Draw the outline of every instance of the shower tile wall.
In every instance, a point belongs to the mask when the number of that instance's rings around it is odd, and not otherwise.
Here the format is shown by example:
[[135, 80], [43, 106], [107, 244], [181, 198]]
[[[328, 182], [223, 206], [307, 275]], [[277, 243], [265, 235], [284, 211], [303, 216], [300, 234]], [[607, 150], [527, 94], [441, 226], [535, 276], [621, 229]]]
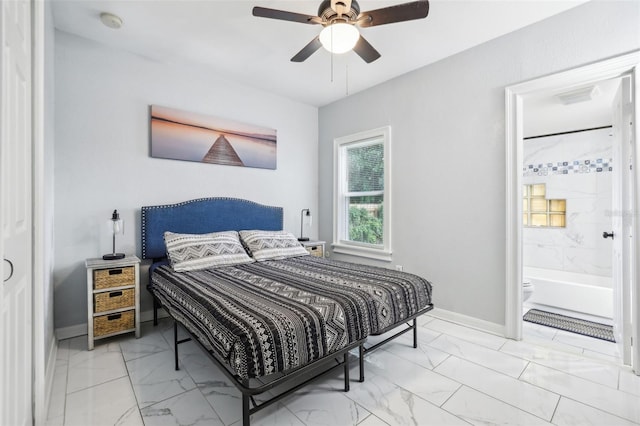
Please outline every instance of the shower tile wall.
[[524, 140], [523, 184], [545, 183], [547, 199], [567, 199], [566, 228], [535, 228], [525, 227], [523, 231], [523, 258], [524, 266], [611, 277], [611, 240], [602, 238], [603, 231], [611, 231], [612, 189], [612, 141], [612, 129], [602, 129]]

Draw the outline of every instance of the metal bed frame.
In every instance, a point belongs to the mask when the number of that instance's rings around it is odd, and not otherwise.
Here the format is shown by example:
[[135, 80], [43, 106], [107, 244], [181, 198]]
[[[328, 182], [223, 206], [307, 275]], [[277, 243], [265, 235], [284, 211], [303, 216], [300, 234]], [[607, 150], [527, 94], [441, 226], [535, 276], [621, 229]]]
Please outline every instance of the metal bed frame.
[[[283, 375], [266, 383], [252, 385], [251, 380], [243, 379], [232, 373], [227, 363], [220, 359], [214, 351], [209, 350], [189, 331], [185, 329], [190, 336], [183, 339], [178, 339], [178, 322], [173, 317], [175, 370], [179, 370], [179, 352], [178, 345], [194, 340], [206, 352], [209, 357], [242, 394], [242, 426], [250, 426], [250, 416], [291, 394], [315, 380], [339, 368], [343, 368], [344, 374], [344, 391], [348, 392], [350, 388], [349, 370], [350, 366], [349, 352], [356, 348], [362, 348], [365, 339], [354, 342], [335, 352], [308, 364], [287, 372]], [[321, 367], [325, 367], [320, 371], [300, 383], [287, 389], [272, 397], [259, 403], [253, 397], [304, 376]], [[364, 380], [361, 369], [361, 381]]]
[[[344, 371], [344, 391], [348, 392], [350, 388], [349, 369], [350, 365], [349, 352], [358, 347], [359, 355], [359, 382], [364, 382], [364, 356], [410, 331], [413, 331], [413, 348], [417, 348], [417, 318], [432, 309], [432, 304], [426, 308], [406, 319], [405, 328], [382, 341], [365, 348], [366, 338], [352, 343], [342, 349], [317, 360], [311, 363], [290, 371], [279, 377], [267, 383], [256, 386], [251, 386], [250, 380], [242, 379], [231, 372], [227, 363], [219, 358], [215, 352], [207, 349], [190, 331], [183, 327], [191, 337], [178, 339], [178, 323], [165, 308], [165, 312], [173, 319], [175, 370], [179, 370], [179, 345], [193, 340], [206, 352], [209, 357], [242, 394], [242, 426], [250, 426], [250, 416], [280, 400], [319, 378], [341, 367]], [[310, 372], [326, 366], [322, 371], [306, 379], [302, 382], [260, 403], [256, 402], [254, 396], [306, 375]], [[163, 307], [154, 294], [154, 326], [158, 324], [157, 309]], [[396, 324], [375, 335], [380, 335], [402, 326], [402, 324]]]

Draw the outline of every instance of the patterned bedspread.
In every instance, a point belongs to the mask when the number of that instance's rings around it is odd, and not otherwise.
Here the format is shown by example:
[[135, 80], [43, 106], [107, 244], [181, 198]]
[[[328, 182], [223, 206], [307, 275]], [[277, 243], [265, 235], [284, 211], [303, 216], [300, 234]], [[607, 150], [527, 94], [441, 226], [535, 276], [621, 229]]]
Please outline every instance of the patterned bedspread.
[[240, 378], [253, 378], [294, 369], [323, 357], [369, 335], [382, 332], [424, 309], [431, 303], [431, 284], [418, 276], [393, 270], [324, 259], [312, 256], [304, 256], [282, 260], [261, 262], [201, 271], [176, 273], [167, 265], [156, 268], [151, 276], [151, 289], [171, 315], [191, 331], [209, 349], [214, 351], [227, 362]]

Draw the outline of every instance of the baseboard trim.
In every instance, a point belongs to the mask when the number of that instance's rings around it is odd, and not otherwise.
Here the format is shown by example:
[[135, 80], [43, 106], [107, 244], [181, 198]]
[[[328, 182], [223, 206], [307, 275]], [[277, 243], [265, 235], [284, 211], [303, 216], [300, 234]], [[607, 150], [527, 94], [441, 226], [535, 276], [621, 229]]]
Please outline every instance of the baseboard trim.
[[87, 323], [80, 324], [66, 327], [56, 328], [55, 333], [57, 341], [75, 337], [88, 334], [87, 329]]
[[[148, 322], [153, 320], [153, 310], [149, 310], [147, 311], [141, 312], [141, 322]], [[163, 309], [159, 309], [158, 312], [158, 318], [168, 318], [169, 316], [165, 310]]]
[[57, 342], [56, 338], [52, 338], [48, 354], [46, 369], [45, 374], [45, 403], [46, 411], [44, 414], [45, 417], [44, 422], [48, 418], [49, 406], [51, 398], [53, 388], [53, 384], [55, 373], [56, 364], [58, 348]]
[[[88, 334], [87, 327], [88, 327], [87, 323], [82, 323], [84, 324], [80, 324], [67, 327], [57, 328], [55, 331], [55, 333], [57, 340], [61, 340], [86, 335]], [[153, 310], [150, 310], [141, 312], [140, 317], [140, 322], [147, 322], [153, 320]], [[169, 316], [164, 309], [160, 309], [158, 312], [158, 318], [165, 318]]]
[[505, 337], [505, 326], [500, 324], [495, 323], [473, 317], [450, 311], [435, 307], [429, 314], [430, 315], [437, 318], [462, 325], [485, 332], [503, 337]]

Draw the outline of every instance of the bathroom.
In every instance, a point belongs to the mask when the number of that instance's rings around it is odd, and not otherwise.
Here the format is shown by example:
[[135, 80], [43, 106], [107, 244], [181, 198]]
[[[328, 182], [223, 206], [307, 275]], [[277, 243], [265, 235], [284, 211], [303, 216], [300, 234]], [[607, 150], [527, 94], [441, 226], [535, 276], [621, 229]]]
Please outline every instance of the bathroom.
[[621, 82], [618, 78], [557, 93], [542, 93], [527, 99], [524, 106], [524, 136], [522, 174], [523, 192], [523, 222], [522, 237], [523, 259], [523, 314], [532, 308], [613, 326], [614, 320], [613, 250], [612, 225], [614, 208], [615, 144], [613, 104]]

